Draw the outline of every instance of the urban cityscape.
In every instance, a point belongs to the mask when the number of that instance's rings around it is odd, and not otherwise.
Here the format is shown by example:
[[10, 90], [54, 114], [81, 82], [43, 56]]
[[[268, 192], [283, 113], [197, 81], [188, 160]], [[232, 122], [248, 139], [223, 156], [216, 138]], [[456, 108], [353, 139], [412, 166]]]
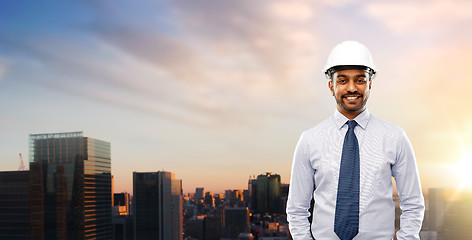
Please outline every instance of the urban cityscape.
[[[291, 239], [285, 212], [293, 153], [301, 133], [332, 115], [336, 105], [322, 69], [332, 48], [344, 40], [357, 40], [368, 47], [379, 70], [372, 84], [367, 107], [372, 114], [402, 128], [407, 135], [414, 150], [426, 208], [420, 239], [461, 240], [472, 237], [472, 111], [468, 98], [472, 84], [466, 71], [472, 67], [472, 32], [466, 31], [472, 24], [472, 1], [459, 0], [337, 1], [258, 1], [246, 0], [232, 1], [210, 0], [187, 1], [145, 0], [84, 1], [36, 0], [8, 1], [0, 3], [0, 239], [266, 239]], [[392, 197], [396, 210], [395, 228], [400, 228], [400, 199], [393, 190]]]
[[[289, 185], [281, 182], [281, 177], [276, 173], [267, 172], [248, 178], [247, 189], [229, 189], [222, 193], [205, 192], [205, 187], [197, 187], [194, 192], [184, 194], [182, 188], [182, 180], [176, 178], [176, 173], [165, 171], [133, 172], [133, 192], [114, 192], [113, 176], [111, 172], [112, 160], [110, 156], [111, 143], [97, 139], [83, 136], [83, 132], [65, 132], [61, 133], [30, 134], [29, 138], [30, 150], [29, 171], [22, 159], [18, 171], [0, 171], [0, 239], [93, 239], [136, 240], [151, 239], [174, 240], [200, 240], [237, 239], [286, 240], [291, 239], [285, 211]], [[470, 238], [472, 194], [458, 193], [448, 189], [438, 188], [431, 188], [424, 193], [426, 201], [426, 210], [420, 239], [435, 240], [464, 240]], [[398, 195], [393, 194], [396, 210], [395, 226], [397, 231], [400, 227], [401, 208]]]

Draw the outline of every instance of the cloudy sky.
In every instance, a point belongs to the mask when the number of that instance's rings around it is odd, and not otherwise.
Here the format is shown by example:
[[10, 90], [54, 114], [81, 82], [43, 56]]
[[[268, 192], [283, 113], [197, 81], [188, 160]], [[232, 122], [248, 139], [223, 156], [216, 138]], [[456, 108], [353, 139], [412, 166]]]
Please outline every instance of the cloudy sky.
[[374, 1], [346, 0], [290, 1], [248, 0], [150, 1], [24, 1], [4, 0], [0, 5], [0, 171], [17, 170], [19, 165], [18, 152], [28, 159], [28, 134], [80, 131], [86, 136], [112, 142], [112, 172], [115, 176], [115, 192], [132, 191], [132, 172], [165, 170], [175, 173], [176, 178], [182, 179], [184, 192], [194, 192], [196, 186], [219, 193], [227, 189], [246, 189], [249, 176], [271, 172], [280, 174], [283, 182], [289, 182], [292, 154], [300, 133], [333, 114], [336, 104], [330, 95], [321, 69], [331, 48], [343, 40], [357, 40], [369, 46], [380, 72], [374, 82], [368, 107], [373, 114], [405, 129], [414, 147], [424, 188], [461, 186], [472, 188], [471, 176], [461, 170], [472, 164], [472, 104], [468, 97], [472, 84], [468, 72], [472, 67], [472, 32], [467, 30], [472, 24], [472, 2], [464, 0]]

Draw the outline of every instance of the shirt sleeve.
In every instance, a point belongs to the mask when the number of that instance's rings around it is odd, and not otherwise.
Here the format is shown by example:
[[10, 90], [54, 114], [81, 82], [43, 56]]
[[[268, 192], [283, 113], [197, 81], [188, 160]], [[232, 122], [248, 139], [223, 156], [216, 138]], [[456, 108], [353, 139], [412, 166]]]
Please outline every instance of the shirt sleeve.
[[312, 239], [310, 231], [310, 225], [308, 218], [310, 215], [309, 210], [310, 206], [310, 202], [313, 196], [314, 178], [314, 174], [315, 170], [311, 166], [309, 157], [305, 134], [302, 134], [296, 147], [293, 159], [289, 191], [287, 206], [286, 211], [289, 224], [290, 234], [294, 240], [303, 240]]
[[402, 210], [402, 214], [400, 218], [400, 229], [397, 233], [397, 239], [400, 240], [419, 240], [419, 232], [420, 232], [424, 215], [424, 202], [419, 175], [413, 150], [412, 146], [405, 133], [402, 130], [402, 135], [398, 145], [396, 161], [392, 168], [392, 174], [395, 179], [398, 192], [401, 201], [400, 206]]

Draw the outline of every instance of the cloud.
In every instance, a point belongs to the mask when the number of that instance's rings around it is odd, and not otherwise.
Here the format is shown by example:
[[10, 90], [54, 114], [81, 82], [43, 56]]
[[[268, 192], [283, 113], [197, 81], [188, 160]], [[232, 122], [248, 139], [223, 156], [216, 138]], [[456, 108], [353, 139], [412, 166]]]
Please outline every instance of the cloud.
[[[231, 2], [200, 1], [182, 4], [178, 2], [165, 2], [165, 12], [161, 17], [157, 14], [145, 23], [139, 18], [126, 18], [126, 12], [114, 11], [115, 5], [101, 5], [96, 22], [90, 29], [100, 40], [140, 63], [165, 74], [168, 80], [175, 80], [182, 90], [176, 90], [187, 103], [191, 102], [192, 109], [206, 109], [227, 116], [241, 115], [244, 111], [253, 111], [255, 115], [262, 111], [280, 111], [280, 103], [289, 98], [297, 99], [308, 95], [304, 79], [310, 71], [318, 49], [318, 39], [312, 26], [316, 11], [314, 7], [303, 1], [292, 2], [259, 2], [256, 8], [253, 2], [245, 1]], [[129, 11], [138, 12], [142, 9], [135, 7]], [[116, 23], [108, 19], [117, 19]], [[118, 19], [127, 19], [125, 23]], [[163, 79], [156, 79], [158, 83]], [[152, 9], [157, 7], [147, 6]]]
[[5, 61], [4, 62], [1, 58], [0, 60], [0, 79], [3, 77], [7, 69], [7, 67]]
[[[157, 27], [153, 29], [135, 30], [137, 23], [117, 26], [107, 22], [103, 27], [95, 29], [99, 36], [109, 43], [114, 45], [134, 57], [163, 70], [174, 76], [176, 80], [186, 82], [190, 84], [201, 83], [217, 84], [224, 81], [226, 85], [244, 91], [250, 82], [255, 88], [261, 82], [264, 88], [270, 85], [281, 85], [283, 90], [287, 87], [286, 83], [308, 65], [317, 49], [317, 39], [313, 30], [309, 25], [314, 15], [312, 7], [301, 2], [289, 3], [277, 2], [273, 3], [261, 2], [259, 7], [254, 7], [254, 2], [234, 2], [230, 4], [211, 1], [200, 1], [197, 3], [187, 2], [181, 5], [177, 2], [172, 7], [172, 21], [176, 27], [173, 31], [169, 32], [162, 31]], [[99, 14], [105, 18], [120, 19], [124, 16]], [[157, 25], [163, 21], [155, 20]], [[259, 93], [263, 93], [264, 89], [260, 89]]]
[[3, 35], [0, 39], [18, 53], [38, 64], [37, 69], [21, 60], [20, 67], [32, 68], [29, 74], [38, 76], [32, 77], [25, 73], [20, 80], [42, 85], [60, 92], [68, 91], [73, 95], [129, 109], [201, 126], [251, 124], [255, 119], [292, 114], [294, 104], [305, 103], [312, 90], [307, 84], [311, 77], [313, 62], [317, 61], [320, 46], [319, 39], [312, 24], [316, 17], [318, 9], [307, 1], [261, 1], [256, 4], [252, 1], [222, 2], [216, 1], [182, 2], [168, 1], [145, 1], [139, 5], [123, 3], [91, 2], [81, 9], [91, 9], [79, 24], [66, 22], [51, 32], [24, 32], [19, 35]]
[[367, 13], [377, 20], [384, 24], [393, 32], [397, 34], [404, 34], [418, 32], [429, 32], [437, 30], [439, 28], [445, 30], [452, 25], [460, 23], [463, 21], [471, 20], [472, 16], [469, 11], [472, 7], [472, 2], [464, 0], [457, 0], [453, 1], [445, 0], [435, 0], [431, 1], [427, 0], [413, 1], [401, 0], [403, 1], [377, 1], [366, 4]]

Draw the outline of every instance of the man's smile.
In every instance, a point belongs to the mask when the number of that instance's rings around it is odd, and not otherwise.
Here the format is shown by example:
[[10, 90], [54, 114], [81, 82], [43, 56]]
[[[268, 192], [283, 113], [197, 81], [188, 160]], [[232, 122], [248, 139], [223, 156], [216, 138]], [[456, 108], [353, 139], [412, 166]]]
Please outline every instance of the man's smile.
[[348, 100], [348, 102], [353, 102], [362, 97], [362, 95], [343, 95], [342, 98], [344, 98]]

